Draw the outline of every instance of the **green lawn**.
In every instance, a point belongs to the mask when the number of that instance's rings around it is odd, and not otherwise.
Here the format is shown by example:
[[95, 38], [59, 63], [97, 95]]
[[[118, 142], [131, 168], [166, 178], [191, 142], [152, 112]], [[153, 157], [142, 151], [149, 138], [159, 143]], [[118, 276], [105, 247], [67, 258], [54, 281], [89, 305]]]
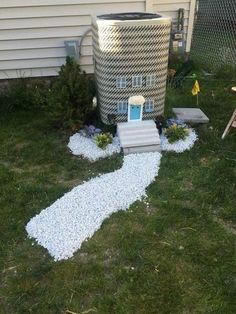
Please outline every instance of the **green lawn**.
[[[236, 185], [236, 132], [232, 131], [223, 142], [221, 136], [236, 104], [236, 96], [229, 93], [229, 87], [234, 83], [225, 81], [201, 81], [202, 91], [200, 98], [200, 106], [211, 119], [207, 130], [197, 129], [200, 139], [191, 151], [182, 154], [164, 153], [158, 178], [148, 189], [148, 206], [146, 202], [137, 202], [126, 212], [118, 212], [105, 221], [101, 229], [69, 260], [55, 263], [46, 250], [27, 238], [25, 227], [30, 218], [52, 203], [66, 192], [83, 181], [102, 173], [113, 171], [122, 165], [122, 155], [92, 163], [71, 155], [66, 146], [69, 134], [52, 129], [41, 113], [13, 113], [0, 118], [0, 270], [1, 274], [0, 289], [0, 313], [6, 314], [27, 313], [113, 313], [175, 313], [220, 313], [225, 314], [236, 313]], [[168, 90], [166, 111], [169, 115], [172, 106], [195, 106], [196, 99], [190, 93], [192, 82], [187, 82], [182, 90]]]

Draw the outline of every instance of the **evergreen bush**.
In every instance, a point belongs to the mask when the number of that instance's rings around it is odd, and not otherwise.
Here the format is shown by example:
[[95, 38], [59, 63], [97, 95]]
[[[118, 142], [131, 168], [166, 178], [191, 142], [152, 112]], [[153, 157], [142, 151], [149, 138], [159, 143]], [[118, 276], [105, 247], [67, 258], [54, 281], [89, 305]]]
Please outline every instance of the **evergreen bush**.
[[77, 125], [85, 123], [86, 118], [92, 109], [92, 105], [93, 93], [91, 90], [91, 80], [87, 76], [85, 72], [82, 72], [80, 66], [73, 58], [67, 57], [66, 64], [62, 66], [59, 75], [50, 92], [49, 97], [48, 104], [46, 110], [50, 119], [58, 125], [60, 126], [73, 128]]

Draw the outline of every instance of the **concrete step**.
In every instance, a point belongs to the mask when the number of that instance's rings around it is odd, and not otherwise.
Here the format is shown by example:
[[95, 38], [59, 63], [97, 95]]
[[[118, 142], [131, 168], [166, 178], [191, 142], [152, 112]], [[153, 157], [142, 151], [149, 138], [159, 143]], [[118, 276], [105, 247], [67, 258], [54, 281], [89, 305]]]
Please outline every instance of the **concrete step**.
[[142, 128], [134, 129], [135, 128], [125, 129], [119, 130], [118, 133], [123, 135], [125, 134], [127, 136], [132, 136], [134, 134], [141, 134], [139, 135], [150, 133], [156, 133], [156, 128], [150, 127], [146, 128]]
[[123, 147], [143, 146], [150, 145], [158, 145], [160, 144], [160, 140], [158, 134], [156, 133], [151, 133], [145, 134], [145, 133], [141, 135], [139, 134], [135, 134], [131, 136], [127, 136], [123, 137], [120, 139], [121, 145]]
[[125, 148], [123, 148], [124, 155], [126, 155], [134, 153], [138, 153], [155, 152], [161, 152], [161, 150], [160, 145], [151, 145], [147, 146], [142, 146], [138, 147], [140, 146]]
[[120, 141], [122, 149], [123, 147], [124, 154], [140, 152], [145, 152], [160, 151], [160, 140], [157, 128], [155, 122], [152, 120], [145, 120], [147, 121], [134, 122], [130, 122], [118, 123], [117, 127], [117, 131]]
[[127, 123], [127, 125], [122, 125], [121, 127], [118, 123], [117, 131], [120, 132], [131, 132], [137, 130], [148, 130], [155, 129], [156, 127], [155, 123], [153, 124], [144, 124], [136, 122], [131, 122], [133, 123]]
[[146, 134], [157, 134], [158, 132], [156, 128], [149, 128], [147, 129], [144, 128], [140, 129], [125, 129], [119, 130], [119, 132], [118, 133], [124, 136], [124, 134], [127, 138], [129, 136], [131, 137], [136, 134], [137, 135], [143, 136], [141, 135]]
[[152, 121], [147, 120], [147, 121], [134, 122], [130, 122], [118, 123], [117, 127], [118, 131], [122, 131], [126, 130], [127, 131], [131, 130], [148, 129], [156, 128], [155, 122], [151, 120]]

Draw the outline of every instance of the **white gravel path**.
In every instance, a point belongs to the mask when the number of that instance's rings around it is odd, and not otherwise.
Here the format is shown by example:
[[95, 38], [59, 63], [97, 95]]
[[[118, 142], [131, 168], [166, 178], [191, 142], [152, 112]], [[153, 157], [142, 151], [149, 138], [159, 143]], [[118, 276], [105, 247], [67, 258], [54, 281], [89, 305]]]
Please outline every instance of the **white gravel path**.
[[161, 149], [164, 151], [173, 151], [179, 153], [181, 153], [185, 151], [186, 150], [190, 150], [193, 146], [195, 142], [196, 140], [197, 142], [198, 137], [196, 133], [193, 129], [189, 129], [189, 135], [185, 138], [187, 139], [183, 140], [175, 141], [177, 142], [170, 144], [166, 136], [163, 134], [160, 136], [161, 140]]
[[106, 149], [104, 150], [101, 149], [97, 147], [96, 143], [90, 138], [85, 137], [78, 133], [77, 133], [70, 137], [70, 138], [68, 146], [73, 154], [76, 155], [80, 155], [87, 159], [91, 161], [95, 161], [100, 158], [104, 158], [120, 152], [120, 146], [118, 137], [114, 137], [113, 139], [113, 143], [108, 145]]
[[66, 194], [40, 213], [30, 220], [26, 227], [29, 237], [35, 238], [38, 243], [47, 249], [54, 258], [55, 261], [70, 258], [80, 248], [83, 241], [91, 237], [100, 228], [103, 221], [113, 213], [122, 210], [128, 209], [131, 204], [138, 200], [140, 200], [146, 195], [145, 190], [158, 174], [161, 156], [159, 152], [151, 153], [136, 154], [125, 156], [122, 168], [113, 172], [95, 178], [76, 187], [70, 192]]

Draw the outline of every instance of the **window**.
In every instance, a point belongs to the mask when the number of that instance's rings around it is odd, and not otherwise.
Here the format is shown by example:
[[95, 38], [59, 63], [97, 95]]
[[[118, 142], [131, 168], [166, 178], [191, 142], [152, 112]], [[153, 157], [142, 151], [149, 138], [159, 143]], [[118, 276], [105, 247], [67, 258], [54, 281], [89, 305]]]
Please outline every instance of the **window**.
[[119, 114], [123, 114], [127, 113], [128, 107], [128, 101], [122, 100], [123, 101], [118, 101], [117, 104], [117, 111]]
[[116, 87], [119, 88], [125, 88], [126, 86], [126, 77], [117, 77], [116, 82]]
[[145, 112], [153, 112], [154, 110], [154, 100], [146, 100], [145, 105], [144, 103], [144, 108]]
[[149, 74], [151, 75], [147, 75], [146, 78], [146, 86], [154, 86], [156, 82], [156, 75], [154, 74]]
[[135, 75], [137, 76], [133, 76], [132, 79], [132, 87], [141, 87], [142, 85], [142, 75]]

